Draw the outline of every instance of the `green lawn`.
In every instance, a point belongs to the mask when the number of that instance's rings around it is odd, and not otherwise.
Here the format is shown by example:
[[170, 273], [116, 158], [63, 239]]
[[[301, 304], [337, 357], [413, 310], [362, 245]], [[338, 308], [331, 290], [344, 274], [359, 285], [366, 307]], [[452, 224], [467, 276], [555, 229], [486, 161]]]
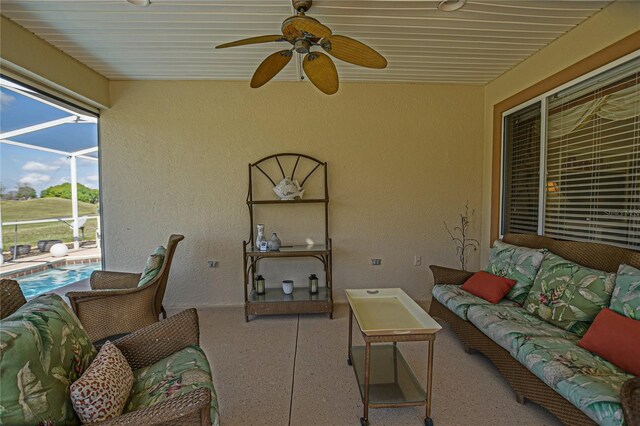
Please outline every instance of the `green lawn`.
[[[46, 198], [21, 201], [1, 201], [2, 222], [12, 222], [16, 221], [71, 217], [71, 200], [59, 198]], [[64, 223], [60, 222], [51, 222], [53, 223], [21, 225], [18, 226], [18, 244], [30, 244], [33, 251], [38, 240], [47, 239], [59, 239], [65, 242], [73, 242], [72, 230]], [[2, 226], [3, 249], [8, 252], [10, 246], [14, 245], [15, 233], [15, 226]], [[78, 202], [79, 215], [96, 215], [98, 206], [90, 203]], [[94, 241], [97, 224], [96, 219], [89, 219], [85, 226], [85, 239]]]

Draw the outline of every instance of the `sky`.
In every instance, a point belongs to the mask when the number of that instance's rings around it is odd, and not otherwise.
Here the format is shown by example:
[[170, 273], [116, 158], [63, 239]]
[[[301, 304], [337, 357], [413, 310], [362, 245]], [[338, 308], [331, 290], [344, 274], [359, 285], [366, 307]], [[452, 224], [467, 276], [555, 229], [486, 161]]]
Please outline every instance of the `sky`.
[[[70, 181], [70, 159], [63, 155], [34, 150], [0, 143], [0, 181], [7, 191], [15, 190], [19, 184], [25, 184], [31, 186], [38, 192], [50, 186]], [[69, 112], [61, 110], [0, 86], [0, 133], [70, 116]], [[70, 152], [97, 146], [97, 123], [69, 123], [10, 138], [10, 140]], [[91, 188], [98, 189], [98, 161], [77, 158], [78, 182]], [[91, 156], [97, 157], [97, 153], [92, 153]]]

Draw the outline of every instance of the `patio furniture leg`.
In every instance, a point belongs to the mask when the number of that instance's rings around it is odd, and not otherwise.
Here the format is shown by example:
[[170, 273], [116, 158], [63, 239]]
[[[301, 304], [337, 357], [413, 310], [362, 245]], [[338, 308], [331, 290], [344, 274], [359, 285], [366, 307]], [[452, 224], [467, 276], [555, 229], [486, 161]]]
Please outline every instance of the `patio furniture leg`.
[[352, 345], [352, 326], [353, 328], [352, 321], [352, 317], [353, 313], [351, 307], [349, 307], [349, 329], [348, 350], [348, 357], [347, 361], [348, 365], [352, 365], [351, 351]]
[[363, 416], [360, 420], [361, 422], [361, 426], [365, 426], [368, 425], [369, 394], [370, 372], [370, 359], [371, 343], [366, 342], [365, 353], [365, 376], [364, 403], [364, 409]]
[[433, 355], [435, 339], [434, 335], [433, 340], [428, 341], [428, 349], [427, 384], [426, 407], [425, 426], [433, 426], [433, 421], [430, 416], [431, 406], [432, 383], [433, 363]]

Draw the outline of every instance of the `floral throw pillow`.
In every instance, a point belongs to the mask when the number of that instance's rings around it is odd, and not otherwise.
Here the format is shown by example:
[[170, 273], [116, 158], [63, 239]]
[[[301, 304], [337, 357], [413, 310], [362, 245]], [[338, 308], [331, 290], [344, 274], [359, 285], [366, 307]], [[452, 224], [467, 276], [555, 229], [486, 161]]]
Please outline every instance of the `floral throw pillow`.
[[94, 358], [96, 352], [86, 332], [67, 304], [57, 295], [42, 295], [31, 300], [9, 316], [0, 321], [0, 424], [7, 425], [78, 425], [78, 419], [69, 398], [69, 387], [86, 369]]
[[525, 302], [525, 308], [531, 313], [550, 323], [580, 336], [584, 335], [589, 326], [600, 311], [609, 305], [615, 282], [615, 274], [581, 266], [552, 253], [547, 253]]
[[112, 342], [106, 342], [102, 347], [94, 360], [82, 376], [70, 386], [70, 394], [73, 407], [82, 423], [86, 424], [104, 421], [120, 415], [124, 408], [133, 384], [133, 373], [126, 359], [117, 347]]
[[485, 270], [487, 272], [510, 279], [515, 280], [516, 283], [505, 297], [507, 299], [522, 304], [525, 300], [533, 283], [542, 262], [546, 250], [515, 246], [496, 240], [491, 250], [489, 264]]
[[629, 318], [640, 320], [640, 270], [629, 265], [621, 264], [617, 273], [615, 285], [609, 308], [614, 311]]
[[156, 277], [162, 267], [166, 253], [166, 249], [162, 246], [158, 246], [154, 251], [149, 257], [138, 284], [138, 287], [143, 286]]

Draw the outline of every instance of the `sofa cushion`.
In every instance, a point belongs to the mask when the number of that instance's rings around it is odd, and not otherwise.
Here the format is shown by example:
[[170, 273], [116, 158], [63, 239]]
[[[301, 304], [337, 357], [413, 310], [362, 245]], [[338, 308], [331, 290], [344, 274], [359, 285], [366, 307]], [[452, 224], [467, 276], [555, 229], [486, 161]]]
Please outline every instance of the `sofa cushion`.
[[211, 391], [212, 398], [211, 409], [211, 421], [213, 426], [219, 425], [217, 397], [213, 384], [210, 366], [202, 349], [197, 346], [190, 346], [149, 366], [133, 371], [134, 381], [129, 400], [125, 409], [125, 413], [149, 407], [175, 397], [180, 396], [198, 388], [205, 387]]
[[70, 386], [70, 396], [74, 409], [82, 423], [85, 424], [103, 421], [119, 416], [122, 412], [131, 390], [133, 382], [133, 376], [132, 371], [126, 359], [117, 347], [108, 340], [101, 348], [96, 357], [81, 377]]
[[601, 309], [609, 306], [615, 282], [615, 274], [581, 266], [552, 253], [547, 252], [524, 305], [528, 311], [551, 323], [576, 334], [582, 336]]
[[491, 274], [483, 271], [479, 271], [466, 281], [461, 287], [464, 290], [493, 304], [497, 303], [505, 297], [505, 296], [516, 283], [516, 281], [503, 277]]
[[[454, 285], [443, 284], [439, 285], [435, 285], [432, 292], [434, 298], [464, 320], [468, 320], [467, 313], [470, 307], [474, 305], [486, 305], [491, 303], [486, 300], [471, 294], [462, 289], [460, 285]], [[517, 306], [517, 304], [508, 300], [504, 299], [497, 304], [503, 306]]]
[[577, 342], [579, 338], [573, 334], [545, 322], [518, 306], [488, 305], [476, 305], [469, 308], [467, 316], [469, 320], [481, 331], [515, 357], [526, 340], [532, 337], [559, 337], [570, 341]]
[[640, 321], [625, 317], [607, 308], [600, 312], [587, 332], [584, 336], [578, 343], [578, 345], [602, 357], [627, 372], [640, 376]]
[[521, 304], [525, 301], [545, 254], [546, 249], [533, 249], [525, 247], [520, 247], [508, 244], [498, 240], [495, 241], [490, 253], [490, 261], [485, 271], [493, 274], [516, 280], [516, 283], [506, 296], [506, 298]]
[[600, 425], [617, 426], [624, 424], [624, 419], [620, 401], [620, 390], [622, 385], [634, 376], [626, 373], [607, 361], [577, 346], [573, 341], [557, 338], [534, 337], [528, 340], [523, 344], [518, 353], [517, 359], [523, 364], [534, 374]]
[[621, 264], [616, 276], [615, 287], [612, 296], [609, 308], [614, 311], [625, 316], [633, 319], [640, 320], [640, 270], [625, 264]]
[[166, 253], [166, 249], [162, 246], [158, 246], [152, 253], [148, 258], [147, 262], [139, 281], [138, 287], [143, 286], [156, 277], [162, 267]]
[[69, 398], [69, 387], [87, 368], [95, 356], [96, 352], [86, 332], [66, 303], [58, 295], [45, 295], [34, 298], [11, 315], [0, 322], [0, 424], [65, 424], [70, 425], [79, 423]]

